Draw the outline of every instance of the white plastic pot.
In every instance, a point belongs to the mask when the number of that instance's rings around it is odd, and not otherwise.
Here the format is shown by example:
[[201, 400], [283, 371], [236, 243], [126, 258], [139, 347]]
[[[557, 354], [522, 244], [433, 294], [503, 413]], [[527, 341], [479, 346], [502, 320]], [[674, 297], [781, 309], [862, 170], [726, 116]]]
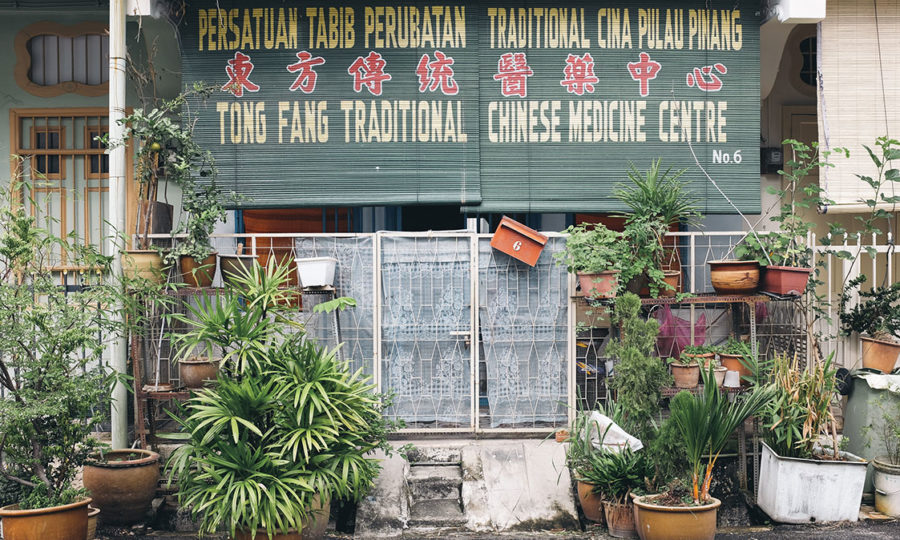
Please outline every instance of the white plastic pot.
[[877, 511], [892, 517], [900, 517], [900, 465], [892, 464], [888, 457], [879, 457], [873, 460], [874, 470], [875, 507]]
[[302, 288], [313, 287], [333, 286], [335, 269], [337, 263], [337, 259], [329, 257], [318, 257], [316, 258], [296, 258], [295, 261], [297, 267], [298, 277]]
[[763, 443], [757, 505], [774, 521], [785, 523], [799, 523], [845, 521], [856, 522], [858, 518], [867, 467], [867, 461], [847, 452], [841, 452], [842, 457], [852, 461], [830, 461], [780, 457], [767, 445]]

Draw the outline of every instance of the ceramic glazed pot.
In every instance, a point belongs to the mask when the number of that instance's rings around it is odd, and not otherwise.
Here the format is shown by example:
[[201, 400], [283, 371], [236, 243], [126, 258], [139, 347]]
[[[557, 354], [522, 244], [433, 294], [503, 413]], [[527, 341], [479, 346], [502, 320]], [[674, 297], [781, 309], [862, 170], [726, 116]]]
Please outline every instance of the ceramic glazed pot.
[[862, 345], [862, 363], [865, 368], [877, 369], [885, 373], [889, 373], [893, 370], [900, 352], [900, 343], [896, 343], [867, 337], [861, 337]]
[[600, 495], [593, 492], [593, 484], [577, 481], [577, 490], [579, 498], [579, 502], [581, 506], [586, 518], [591, 521], [597, 523], [604, 523], [603, 503]]
[[180, 261], [182, 276], [182, 280], [190, 287], [200, 288], [211, 286], [216, 272], [217, 260], [217, 253], [212, 253], [201, 261], [197, 261], [194, 257], [187, 255], [180, 256]]
[[671, 367], [675, 388], [691, 389], [698, 386], [700, 378], [700, 366], [696, 364], [685, 365], [677, 363], [672, 363]]
[[123, 275], [127, 278], [132, 280], [141, 279], [157, 284], [164, 283], [166, 279], [166, 269], [164, 266], [162, 258], [159, 253], [153, 250], [129, 250], [122, 253], [121, 259]]
[[763, 273], [761, 290], [774, 294], [782, 296], [798, 296], [805, 291], [813, 268], [808, 268], [768, 265]]
[[219, 361], [210, 360], [206, 357], [192, 357], [178, 362], [181, 385], [188, 388], [199, 388], [211, 381], [216, 380], [219, 365]]
[[241, 255], [235, 254], [223, 255], [219, 254], [222, 278], [225, 282], [229, 284], [233, 282], [232, 276], [245, 274], [253, 265], [256, 256], [252, 255]]
[[159, 478], [159, 454], [151, 451], [138, 449], [126, 449], [106, 452], [101, 460], [100, 455], [95, 455], [93, 461], [85, 464], [83, 474], [83, 483], [93, 496], [93, 505], [101, 510], [103, 523], [127, 525], [139, 522], [145, 518], [155, 494]]
[[722, 504], [720, 500], [713, 498], [709, 504], [699, 506], [681, 507], [674, 507], [658, 505], [644, 501], [651, 497], [638, 497], [634, 500], [636, 520], [639, 524], [638, 533], [642, 540], [714, 540], [716, 531], [717, 508]]
[[18, 510], [18, 503], [0, 508], [0, 519], [2, 519], [3, 536], [4, 540], [86, 540], [88, 529], [88, 505], [92, 502], [92, 498], [85, 498], [77, 502], [61, 506], [28, 510]]
[[[319, 540], [323, 538], [329, 520], [330, 510], [330, 500], [326, 500], [321, 502], [317, 494], [313, 500], [312, 508], [308, 516], [302, 522], [300, 531], [291, 530], [286, 534], [281, 533], [273, 535], [272, 540]], [[238, 530], [235, 536], [235, 540], [270, 540], [264, 529], [258, 529], [255, 534], [248, 531]]]
[[579, 284], [583, 295], [588, 298], [609, 298], [614, 297], [618, 282], [619, 270], [615, 270], [592, 274], [588, 274], [578, 273]]
[[711, 283], [717, 294], [722, 295], [746, 295], [754, 293], [759, 285], [760, 275], [760, 268], [758, 262], [752, 261], [722, 260], [718, 261], [709, 261]]

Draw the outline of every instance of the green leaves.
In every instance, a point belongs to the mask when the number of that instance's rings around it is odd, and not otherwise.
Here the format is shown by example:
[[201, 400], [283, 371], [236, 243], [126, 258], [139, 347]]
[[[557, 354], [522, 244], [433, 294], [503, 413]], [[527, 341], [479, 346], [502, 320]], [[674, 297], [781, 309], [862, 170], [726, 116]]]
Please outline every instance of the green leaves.
[[700, 216], [697, 207], [700, 201], [688, 188], [689, 182], [678, 180], [688, 169], [683, 169], [673, 173], [671, 167], [663, 171], [661, 167], [661, 159], [652, 160], [648, 171], [640, 172], [632, 162], [627, 173], [630, 184], [622, 184], [616, 187], [613, 195], [631, 209], [633, 215], [644, 216], [662, 222], [665, 227], [677, 220], [686, 220], [693, 224]]
[[571, 226], [563, 232], [567, 234], [565, 251], [554, 254], [557, 264], [565, 265], [570, 273], [598, 273], [610, 270], [617, 270], [622, 268], [626, 251], [625, 244], [620, 234], [610, 230], [601, 224], [583, 224], [576, 226]]
[[[387, 447], [386, 435], [395, 427], [380, 414], [390, 401], [374, 394], [374, 386], [358, 371], [354, 373], [330, 351], [315, 344], [302, 331], [302, 326], [290, 320], [286, 300], [287, 267], [262, 269], [258, 263], [240, 275], [223, 295], [202, 298], [189, 313], [172, 319], [188, 329], [178, 340], [180, 357], [197, 346], [208, 345], [223, 349], [223, 367], [216, 385], [197, 391], [177, 417], [191, 439], [169, 459], [168, 480], [178, 479], [180, 504], [191, 507], [204, 532], [214, 532], [224, 525], [230, 530], [263, 528], [270, 534], [299, 526], [316, 497], [360, 499], [372, 485], [380, 467], [367, 453], [377, 447]], [[352, 305], [351, 299], [341, 299], [340, 305]]]

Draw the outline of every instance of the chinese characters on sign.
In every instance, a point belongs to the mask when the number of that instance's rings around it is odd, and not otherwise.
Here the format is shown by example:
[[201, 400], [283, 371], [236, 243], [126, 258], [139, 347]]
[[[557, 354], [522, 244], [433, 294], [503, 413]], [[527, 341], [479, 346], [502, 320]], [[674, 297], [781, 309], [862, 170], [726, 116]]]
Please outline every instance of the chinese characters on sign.
[[[421, 56], [415, 71], [418, 78], [420, 93], [440, 91], [444, 96], [455, 96], [460, 92], [453, 67], [455, 59], [438, 50], [433, 52], [434, 60], [426, 53]], [[527, 97], [527, 79], [536, 74], [528, 64], [526, 54], [521, 52], [511, 52], [500, 55], [493, 79], [500, 82], [500, 93], [506, 97]], [[380, 53], [372, 51], [365, 57], [359, 56], [348, 68], [347, 72], [353, 79], [353, 90], [359, 94], [364, 87], [374, 96], [382, 95], [382, 83], [392, 80], [392, 75], [384, 71], [387, 63]], [[593, 94], [600, 79], [595, 75], [595, 61], [589, 52], [580, 56], [569, 53], [565, 60], [563, 71], [564, 77], [560, 82], [567, 92], [580, 96], [586, 93]], [[241, 52], [236, 52], [233, 58], [228, 60], [225, 70], [230, 80], [220, 89], [240, 98], [244, 91], [257, 92], [261, 87], [249, 79], [254, 67], [251, 58]], [[307, 51], [296, 52], [297, 62], [286, 66], [288, 72], [297, 74], [288, 90], [311, 94], [315, 91], [318, 75], [314, 68], [326, 64], [325, 58], [313, 55]], [[727, 67], [721, 63], [694, 68], [686, 75], [686, 86], [695, 87], [705, 92], [718, 92], [725, 84], [716, 73], [723, 75], [727, 73]], [[639, 61], [627, 63], [627, 69], [633, 81], [639, 82], [639, 95], [646, 98], [650, 93], [649, 82], [656, 79], [662, 68], [661, 63], [651, 59], [648, 53], [640, 52]]]

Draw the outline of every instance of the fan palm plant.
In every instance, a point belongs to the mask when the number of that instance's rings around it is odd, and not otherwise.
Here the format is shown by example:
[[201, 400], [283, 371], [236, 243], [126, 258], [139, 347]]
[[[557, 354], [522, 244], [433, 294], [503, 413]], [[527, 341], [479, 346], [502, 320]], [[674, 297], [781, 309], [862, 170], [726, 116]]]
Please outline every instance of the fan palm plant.
[[[729, 401], [728, 396], [722, 393], [715, 382], [713, 368], [711, 364], [707, 371], [703, 371], [704, 392], [696, 396], [684, 390], [674, 397], [670, 406], [671, 418], [676, 424], [684, 440], [687, 456], [691, 467], [692, 481], [692, 495], [695, 504], [704, 504], [710, 500], [709, 490], [714, 466], [719, 455], [733, 432], [749, 417], [762, 410], [774, 395], [774, 390], [771, 386], [755, 387], [748, 393], [736, 397], [735, 401]], [[704, 456], [708, 456], [705, 466], [704, 471]]]
[[215, 300], [202, 302], [194, 309], [188, 338], [182, 342], [182, 348], [210, 342], [223, 347], [226, 369], [221, 370], [216, 384], [198, 391], [186, 404], [178, 419], [189, 441], [174, 452], [168, 464], [170, 484], [177, 477], [179, 504], [191, 508], [204, 533], [211, 533], [224, 526], [234, 535], [248, 535], [259, 529], [268, 535], [309, 526], [311, 518], [328, 519], [316, 508], [332, 499], [358, 500], [370, 489], [380, 468], [376, 460], [366, 455], [375, 448], [389, 450], [385, 436], [397, 426], [383, 418], [381, 411], [390, 403], [374, 392], [374, 387], [360, 371], [351, 372], [347, 364], [336, 359], [335, 352], [318, 346], [281, 310], [279, 299], [287, 278], [275, 270], [263, 270], [257, 262], [240, 283]]

